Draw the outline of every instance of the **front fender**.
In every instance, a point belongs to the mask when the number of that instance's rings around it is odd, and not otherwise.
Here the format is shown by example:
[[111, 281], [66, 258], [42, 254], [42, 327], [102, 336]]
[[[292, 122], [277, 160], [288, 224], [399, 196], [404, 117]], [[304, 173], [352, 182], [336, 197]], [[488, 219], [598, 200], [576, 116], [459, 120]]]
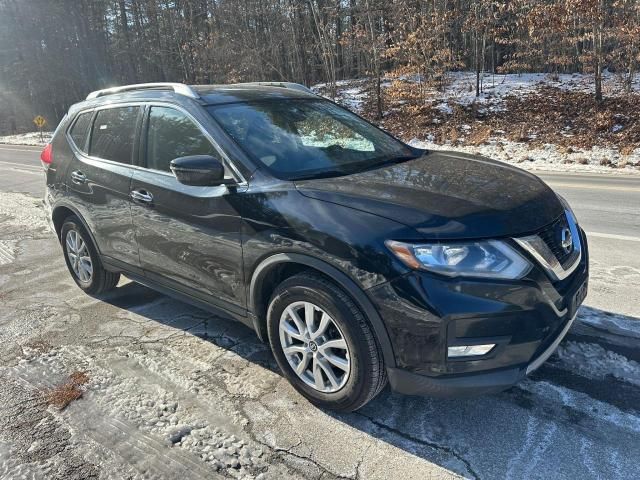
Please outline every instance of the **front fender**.
[[[259, 305], [261, 301], [261, 285], [271, 270], [284, 264], [290, 264], [303, 265], [318, 271], [326, 275], [347, 292], [363, 312], [371, 324], [382, 351], [386, 367], [395, 367], [395, 359], [393, 350], [387, 330], [379, 314], [365, 292], [348, 276], [333, 266], [317, 258], [308, 255], [297, 253], [277, 253], [266, 258], [255, 268], [250, 282], [249, 293], [249, 311], [254, 313], [254, 319], [258, 321], [256, 313], [259, 309]], [[256, 332], [261, 330], [256, 324]]]

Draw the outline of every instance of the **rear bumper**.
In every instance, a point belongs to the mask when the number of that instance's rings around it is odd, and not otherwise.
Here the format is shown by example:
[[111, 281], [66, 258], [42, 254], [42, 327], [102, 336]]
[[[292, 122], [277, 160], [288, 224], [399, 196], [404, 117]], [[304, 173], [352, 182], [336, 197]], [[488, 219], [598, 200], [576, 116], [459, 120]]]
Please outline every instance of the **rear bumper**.
[[565, 325], [551, 345], [525, 367], [510, 368], [493, 371], [455, 376], [429, 377], [398, 368], [388, 368], [387, 372], [391, 389], [397, 392], [408, 395], [417, 395], [443, 398], [458, 397], [462, 398], [499, 392], [511, 387], [541, 366], [554, 352], [568, 332], [575, 319], [575, 315]]

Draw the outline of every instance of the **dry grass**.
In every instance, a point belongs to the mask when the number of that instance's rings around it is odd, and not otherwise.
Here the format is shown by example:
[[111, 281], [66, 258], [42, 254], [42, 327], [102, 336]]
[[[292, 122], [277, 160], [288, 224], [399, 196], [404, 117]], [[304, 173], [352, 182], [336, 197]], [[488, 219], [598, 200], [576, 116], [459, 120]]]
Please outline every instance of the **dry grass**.
[[620, 152], [622, 155], [630, 155], [634, 152], [635, 148], [635, 145], [631, 144], [629, 145], [623, 145], [625, 146], [621, 147]]
[[[434, 107], [446, 99], [429, 95], [425, 98], [416, 94], [416, 86], [398, 81], [385, 93], [385, 109], [388, 113], [381, 123], [383, 127], [401, 137], [423, 139], [432, 136], [439, 142], [448, 141], [454, 144], [466, 142], [475, 145], [485, 143], [488, 132], [498, 132], [513, 141], [528, 143], [533, 149], [548, 143], [558, 145], [562, 153], [573, 153], [578, 149], [590, 149], [594, 146], [617, 147], [623, 155], [628, 155], [640, 146], [640, 118], [632, 112], [640, 111], [640, 94], [636, 93], [620, 96], [607, 96], [603, 102], [596, 102], [591, 93], [562, 90], [554, 87], [544, 86], [529, 94], [506, 96], [500, 110], [483, 109], [478, 103], [464, 106], [449, 102], [451, 114]], [[370, 97], [364, 106], [363, 115], [373, 119], [373, 105]]]
[[460, 136], [457, 129], [451, 127], [445, 137], [445, 141], [446, 140], [450, 141], [452, 145], [456, 145], [458, 143]]
[[492, 132], [490, 127], [482, 127], [472, 131], [467, 140], [467, 143], [476, 146], [484, 144], [488, 142], [490, 138]]
[[23, 345], [26, 347], [36, 351], [39, 355], [47, 352], [51, 350], [52, 348], [51, 344], [45, 340], [39, 338], [30, 341]]
[[568, 154], [575, 153], [575, 150], [570, 146], [565, 145], [561, 145], [559, 146], [558, 147], [558, 151], [563, 154]]
[[67, 381], [47, 391], [43, 392], [43, 394], [47, 403], [61, 410], [65, 408], [72, 402], [81, 398], [83, 394], [83, 390], [81, 387], [90, 381], [87, 372], [76, 371], [69, 376]]

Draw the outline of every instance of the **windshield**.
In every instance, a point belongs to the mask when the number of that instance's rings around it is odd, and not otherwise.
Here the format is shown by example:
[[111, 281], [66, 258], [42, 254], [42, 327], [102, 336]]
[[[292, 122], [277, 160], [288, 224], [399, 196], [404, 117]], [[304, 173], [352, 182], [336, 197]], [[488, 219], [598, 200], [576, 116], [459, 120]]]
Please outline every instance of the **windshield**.
[[279, 179], [296, 179], [344, 175], [372, 168], [389, 162], [405, 160], [415, 156], [410, 148], [346, 110], [328, 101], [317, 99], [307, 99], [281, 100], [272, 100], [209, 106], [208, 110], [221, 126], [241, 147], [248, 154], [265, 166]]

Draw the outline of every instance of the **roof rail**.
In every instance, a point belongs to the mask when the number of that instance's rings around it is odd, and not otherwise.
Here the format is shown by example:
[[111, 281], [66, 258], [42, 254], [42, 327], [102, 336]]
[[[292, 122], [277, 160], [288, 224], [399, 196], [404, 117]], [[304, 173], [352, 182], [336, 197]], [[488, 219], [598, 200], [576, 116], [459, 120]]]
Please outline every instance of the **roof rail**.
[[199, 98], [198, 94], [189, 86], [181, 83], [175, 83], [162, 82], [158, 83], [153, 83], [135, 84], [109, 88], [95, 91], [89, 94], [86, 99], [88, 100], [100, 97], [129, 91], [153, 89], [171, 89], [176, 93], [192, 98], [197, 99]]
[[302, 84], [290, 82], [262, 81], [260, 82], [252, 82], [233, 84], [234, 85], [243, 85], [272, 86], [286, 88], [301, 91], [307, 93], [316, 94], [312, 90]]

